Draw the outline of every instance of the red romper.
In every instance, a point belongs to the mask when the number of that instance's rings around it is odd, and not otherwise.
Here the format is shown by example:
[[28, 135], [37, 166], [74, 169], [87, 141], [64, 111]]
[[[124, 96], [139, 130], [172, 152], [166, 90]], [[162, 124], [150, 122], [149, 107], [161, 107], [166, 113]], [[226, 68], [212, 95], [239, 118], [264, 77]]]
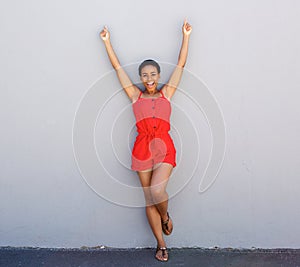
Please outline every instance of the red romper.
[[138, 134], [136, 138], [132, 152], [132, 163], [131, 168], [136, 171], [140, 171], [152, 168], [156, 163], [165, 162], [169, 163], [175, 167], [176, 165], [176, 150], [172, 139], [169, 134], [170, 126], [171, 105], [169, 100], [163, 95], [162, 91], [160, 91], [162, 97], [154, 98], [141, 98], [141, 91], [138, 98], [132, 105], [136, 121], [136, 125]]

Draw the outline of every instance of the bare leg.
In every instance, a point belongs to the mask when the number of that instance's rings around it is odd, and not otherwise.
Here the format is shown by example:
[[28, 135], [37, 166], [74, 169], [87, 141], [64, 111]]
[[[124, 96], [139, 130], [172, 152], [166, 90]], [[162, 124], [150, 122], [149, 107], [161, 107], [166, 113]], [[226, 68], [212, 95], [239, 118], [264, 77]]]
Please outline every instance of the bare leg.
[[153, 233], [157, 241], [158, 246], [162, 247], [166, 246], [163, 236], [161, 222], [161, 216], [159, 212], [153, 202], [150, 189], [152, 175], [152, 171], [147, 171], [149, 172], [138, 172], [141, 184], [142, 185], [145, 197], [146, 205], [146, 213], [148, 220], [149, 223]]
[[[162, 163], [156, 168], [153, 171], [151, 182], [151, 197], [159, 212], [162, 220], [165, 221], [168, 219], [167, 213], [168, 209], [168, 195], [166, 191], [166, 187], [173, 168], [174, 167], [170, 164], [166, 163]], [[170, 225], [171, 227], [171, 223], [170, 221]]]
[[[168, 202], [168, 195], [166, 191], [167, 182], [172, 171], [173, 167], [171, 164], [166, 163], [162, 163], [152, 171], [153, 170], [143, 171], [138, 173], [142, 187], [144, 192], [146, 204], [146, 213], [150, 226], [155, 237], [156, 238], [158, 247], [166, 247], [166, 243], [163, 237], [162, 226], [161, 220], [165, 221], [169, 218], [167, 216]], [[156, 257], [161, 260], [165, 259], [161, 250], [157, 250]], [[168, 225], [172, 228], [172, 223], [171, 219]]]

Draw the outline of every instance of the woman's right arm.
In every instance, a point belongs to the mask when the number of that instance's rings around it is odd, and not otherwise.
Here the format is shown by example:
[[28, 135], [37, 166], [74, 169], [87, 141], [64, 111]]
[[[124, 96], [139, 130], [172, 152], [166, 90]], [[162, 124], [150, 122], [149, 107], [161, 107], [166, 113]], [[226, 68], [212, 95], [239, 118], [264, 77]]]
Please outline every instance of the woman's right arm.
[[117, 57], [114, 51], [110, 41], [110, 34], [106, 26], [105, 26], [101, 32], [100, 35], [103, 41], [109, 58], [111, 63], [117, 74], [117, 75], [122, 87], [125, 91], [128, 96], [131, 100], [132, 101], [136, 100], [140, 91], [138, 87], [134, 85], [125, 71], [121, 66]]

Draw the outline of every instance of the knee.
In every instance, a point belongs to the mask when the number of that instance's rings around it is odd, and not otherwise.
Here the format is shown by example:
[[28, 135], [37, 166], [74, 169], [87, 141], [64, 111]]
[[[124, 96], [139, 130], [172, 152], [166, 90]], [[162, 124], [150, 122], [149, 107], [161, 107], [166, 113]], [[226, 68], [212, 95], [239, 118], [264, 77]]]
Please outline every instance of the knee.
[[151, 193], [151, 191], [149, 190], [146, 191], [145, 189], [144, 192], [145, 202], [146, 206], [150, 206], [153, 205], [153, 201]]
[[146, 197], [145, 199], [145, 203], [147, 207], [150, 206], [154, 205], [154, 201], [153, 201], [152, 197]]
[[161, 202], [165, 200], [164, 198], [166, 197], [166, 192], [164, 186], [163, 186], [155, 185], [157, 186], [152, 186], [151, 189], [151, 194], [152, 198], [154, 201], [155, 202]]

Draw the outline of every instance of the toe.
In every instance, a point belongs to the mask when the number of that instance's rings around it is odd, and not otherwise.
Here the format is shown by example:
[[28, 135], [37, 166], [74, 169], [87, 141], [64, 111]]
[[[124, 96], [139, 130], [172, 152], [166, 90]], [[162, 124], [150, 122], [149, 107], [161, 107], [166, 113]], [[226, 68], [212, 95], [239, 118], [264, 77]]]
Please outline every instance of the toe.
[[157, 251], [155, 257], [157, 260], [162, 261], [168, 261], [168, 252], [166, 248], [162, 248], [164, 249], [157, 249]]
[[159, 252], [157, 252], [156, 257], [156, 259], [160, 260], [158, 261], [163, 261], [164, 260], [161, 253]]
[[162, 261], [168, 261], [168, 253], [167, 251], [159, 250], [157, 251], [155, 256], [157, 260]]

